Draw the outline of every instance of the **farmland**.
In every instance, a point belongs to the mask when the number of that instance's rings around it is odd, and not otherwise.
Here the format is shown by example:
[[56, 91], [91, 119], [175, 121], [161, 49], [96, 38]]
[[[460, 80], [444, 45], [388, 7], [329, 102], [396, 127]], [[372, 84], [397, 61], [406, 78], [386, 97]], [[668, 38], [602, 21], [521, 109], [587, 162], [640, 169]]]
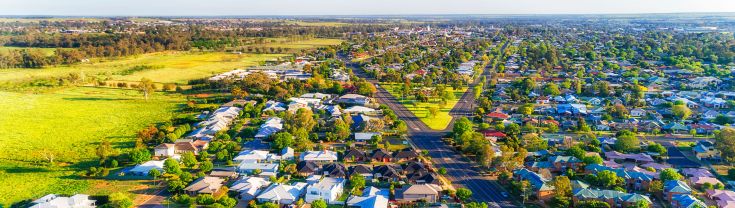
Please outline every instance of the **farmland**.
[[[445, 129], [452, 119], [452, 117], [449, 113], [454, 106], [465, 92], [468, 88], [466, 87], [459, 88], [455, 90], [450, 87], [447, 88], [448, 91], [454, 94], [455, 99], [447, 100], [446, 106], [442, 109], [439, 104], [440, 99], [432, 99], [428, 102], [421, 102], [417, 101], [410, 96], [403, 99], [398, 90], [398, 84], [390, 83], [381, 83], [380, 86], [384, 88], [395, 97], [399, 100], [400, 103], [413, 113], [430, 128], [438, 130]], [[436, 107], [440, 109], [435, 118], [430, 116], [428, 109], [431, 107]]]
[[[244, 67], [260, 64], [267, 60], [273, 60], [286, 55], [279, 54], [233, 54], [221, 52], [160, 52], [115, 59], [93, 60], [87, 63], [64, 66], [48, 67], [40, 69], [8, 69], [0, 70], [0, 83], [15, 83], [37, 79], [50, 78], [66, 76], [70, 73], [83, 73], [87, 76], [95, 76], [103, 79], [129, 81], [139, 81], [143, 76], [156, 82], [169, 83], [184, 83], [188, 80], [202, 78], [218, 73]], [[153, 66], [146, 70], [134, 70], [135, 66]]]
[[[45, 94], [26, 94], [10, 92], [0, 92], [5, 102], [0, 102], [0, 145], [4, 150], [0, 155], [0, 184], [18, 184], [14, 187], [0, 186], [0, 204], [15, 202], [20, 199], [37, 197], [46, 193], [72, 193], [86, 190], [90, 185], [94, 185], [96, 181], [78, 180], [74, 173], [84, 168], [85, 162], [94, 159], [94, 149], [99, 141], [105, 139], [111, 141], [114, 147], [125, 149], [131, 147], [136, 132], [147, 125], [168, 119], [183, 101], [183, 95], [158, 93], [146, 102], [138, 91], [130, 90], [84, 87], [72, 87]], [[48, 166], [44, 155], [54, 155], [56, 165]]]

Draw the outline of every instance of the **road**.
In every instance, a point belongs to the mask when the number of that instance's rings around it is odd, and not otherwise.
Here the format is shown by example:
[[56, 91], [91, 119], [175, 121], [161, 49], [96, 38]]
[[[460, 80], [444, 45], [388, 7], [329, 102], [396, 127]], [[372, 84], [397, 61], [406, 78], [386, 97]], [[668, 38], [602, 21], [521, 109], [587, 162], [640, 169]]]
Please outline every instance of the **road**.
[[[428, 151], [433, 163], [439, 168], [443, 168], [447, 169], [447, 173], [446, 178], [451, 181], [455, 188], [463, 187], [470, 189], [473, 193], [473, 200], [485, 202], [494, 202], [503, 207], [515, 207], [510, 198], [503, 197], [501, 193], [505, 191], [502, 186], [495, 181], [480, 175], [477, 168], [470, 162], [460, 154], [454, 151], [452, 147], [443, 142], [441, 138], [448, 133], [455, 119], [472, 114], [475, 100], [472, 92], [472, 88], [480, 79], [476, 79], [470, 86], [469, 90], [461, 97], [459, 101], [450, 112], [453, 120], [447, 128], [443, 130], [435, 130], [431, 129], [427, 126], [417, 117], [404, 106], [400, 104], [396, 98], [383, 88], [378, 87], [375, 97], [377, 101], [388, 106], [395, 112], [399, 119], [405, 121], [409, 130], [408, 134], [411, 141], [420, 149]], [[348, 67], [358, 76], [367, 80], [377, 86], [378, 81], [368, 77], [364, 71], [355, 63], [350, 63], [346, 61]], [[489, 76], [489, 70], [486, 69], [482, 76]]]

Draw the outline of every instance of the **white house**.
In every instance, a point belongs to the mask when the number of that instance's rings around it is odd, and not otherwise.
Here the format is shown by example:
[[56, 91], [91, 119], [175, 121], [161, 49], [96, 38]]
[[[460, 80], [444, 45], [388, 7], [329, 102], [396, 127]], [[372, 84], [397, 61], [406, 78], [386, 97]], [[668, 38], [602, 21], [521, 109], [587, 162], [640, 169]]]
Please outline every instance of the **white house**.
[[640, 108], [636, 108], [630, 111], [630, 115], [634, 117], [641, 117], [646, 115], [646, 111]]
[[358, 114], [362, 113], [367, 114], [375, 112], [376, 110], [374, 109], [362, 106], [353, 106], [343, 110], [343, 113], [352, 114]]
[[302, 196], [304, 191], [307, 184], [302, 182], [296, 182], [291, 185], [277, 184], [272, 185], [255, 198], [262, 203], [266, 202], [270, 202], [283, 205], [292, 204], [298, 200]]
[[267, 119], [265, 123], [261, 125], [258, 131], [254, 137], [259, 139], [263, 139], [268, 137], [273, 134], [282, 130], [283, 128], [283, 121], [281, 118], [277, 117], [271, 117]]
[[263, 172], [261, 173], [277, 173], [278, 171], [279, 164], [277, 163], [258, 163], [250, 161], [244, 161], [237, 166], [237, 172], [241, 174], [249, 174], [253, 173], [254, 170], [259, 170]]
[[159, 173], [163, 173], [164, 161], [162, 160], [151, 160], [139, 165], [137, 165], [131, 169], [128, 173], [129, 173], [133, 175], [147, 176], [150, 170], [154, 169], [158, 169]]
[[270, 153], [268, 151], [258, 150], [243, 150], [232, 160], [236, 163], [241, 163], [245, 161], [256, 162], [258, 162], [265, 161]]
[[154, 148], [154, 156], [161, 157], [169, 157], [174, 156], [175, 152], [175, 144], [169, 143], [162, 143]]
[[279, 102], [271, 100], [272, 101], [267, 101], [265, 104], [265, 108], [264, 106], [263, 111], [266, 111], [271, 110], [275, 112], [285, 111], [287, 107], [284, 103]]
[[207, 120], [201, 122], [196, 125], [198, 128], [185, 137], [187, 138], [206, 139], [211, 139], [218, 132], [227, 128], [239, 115], [243, 108], [228, 106], [223, 106], [214, 111]]
[[324, 151], [308, 151], [304, 152], [300, 155], [300, 159], [303, 161], [326, 162], [333, 162], [337, 161], [338, 158], [336, 153], [332, 151], [326, 150], [322, 150]]
[[239, 192], [239, 198], [244, 201], [249, 201], [255, 198], [263, 189], [272, 183], [260, 177], [246, 177], [239, 180], [235, 181], [229, 189], [230, 191]]
[[53, 194], [50, 194], [33, 201], [32, 203], [33, 205], [29, 208], [92, 208], [96, 207], [96, 200], [89, 200], [89, 195], [81, 194], [77, 194], [70, 197], [64, 197]]
[[376, 135], [380, 135], [380, 133], [378, 132], [357, 132], [355, 133], [354, 134], [355, 140], [358, 142], [366, 142], [372, 139], [372, 137]]
[[372, 186], [365, 189], [362, 196], [352, 196], [348, 199], [346, 203], [348, 207], [367, 208], [387, 208], [388, 206], [389, 193], [388, 190], [381, 190]]
[[337, 178], [325, 177], [315, 184], [311, 185], [307, 189], [305, 199], [306, 202], [310, 203], [318, 199], [323, 199], [329, 204], [335, 202], [342, 193], [345, 184], [345, 180], [341, 178]]

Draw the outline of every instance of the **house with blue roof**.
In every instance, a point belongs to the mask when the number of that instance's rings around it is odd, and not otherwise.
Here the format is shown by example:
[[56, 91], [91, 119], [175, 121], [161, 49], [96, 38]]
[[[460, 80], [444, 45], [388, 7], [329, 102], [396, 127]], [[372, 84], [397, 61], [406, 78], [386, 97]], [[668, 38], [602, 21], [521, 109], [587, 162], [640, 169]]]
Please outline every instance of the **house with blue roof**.
[[585, 188], [573, 190], [573, 203], [577, 204], [581, 201], [585, 201], [592, 200], [604, 202], [608, 203], [612, 207], [628, 207], [636, 204], [640, 201], [644, 201], [651, 205], [652, 202], [649, 197], [639, 194], [631, 193], [627, 193], [619, 191], [611, 190], [600, 190], [594, 189]]
[[672, 201], [675, 195], [687, 195], [692, 193], [692, 189], [689, 185], [682, 181], [676, 180], [669, 180], [664, 182], [664, 188], [663, 192], [665, 197], [668, 201]]
[[671, 204], [673, 208], [695, 208], [702, 207], [700, 208], [708, 207], [705, 203], [693, 196], [689, 194], [679, 194], [672, 197]]
[[520, 181], [525, 180], [529, 181], [535, 192], [536, 196], [539, 200], [545, 201], [551, 199], [554, 193], [554, 187], [550, 184], [550, 180], [545, 178], [539, 174], [528, 169], [525, 168], [514, 171], [513, 175], [515, 179]]

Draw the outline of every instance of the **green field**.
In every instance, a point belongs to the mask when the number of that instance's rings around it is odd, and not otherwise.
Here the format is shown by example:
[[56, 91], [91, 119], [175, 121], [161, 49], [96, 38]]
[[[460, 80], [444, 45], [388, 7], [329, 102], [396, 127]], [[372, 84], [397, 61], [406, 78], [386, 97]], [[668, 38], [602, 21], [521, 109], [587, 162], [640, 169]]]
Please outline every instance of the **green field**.
[[[37, 197], [50, 193], [72, 193], [85, 191], [92, 185], [96, 184], [94, 180], [79, 180], [73, 173], [87, 167], [84, 162], [95, 160], [94, 149], [99, 141], [106, 139], [112, 142], [115, 147], [126, 148], [131, 146], [137, 131], [149, 124], [169, 119], [184, 99], [183, 95], [158, 93], [146, 102], [138, 91], [117, 89], [84, 87], [72, 87], [45, 94], [26, 94], [10, 92], [0, 92], [4, 102], [0, 102], [0, 146], [5, 150], [0, 153], [0, 184], [12, 184], [12, 186], [0, 186], [0, 205]], [[54, 156], [56, 164], [52, 166], [46, 166], [44, 154]]]
[[446, 89], [455, 94], [455, 99], [447, 101], [445, 108], [440, 108], [440, 112], [435, 117], [431, 117], [428, 109], [431, 107], [439, 107], [439, 99], [432, 99], [428, 102], [418, 102], [412, 97], [408, 97], [405, 99], [401, 98], [398, 88], [399, 84], [391, 83], [380, 83], [380, 86], [385, 89], [395, 97], [409, 110], [413, 113], [430, 128], [438, 130], [442, 130], [446, 128], [453, 118], [448, 114], [468, 88], [464, 87], [454, 90], [450, 86]]
[[0, 46], [0, 53], [1, 53], [13, 50], [30, 49], [37, 49], [42, 51], [48, 56], [54, 55], [56, 50], [56, 48], [43, 48], [25, 47], [20, 47], [4, 46]]
[[[235, 54], [219, 52], [160, 52], [110, 60], [94, 60], [90, 63], [82, 63], [69, 66], [46, 67], [41, 69], [6, 69], [0, 70], [0, 83], [7, 82], [31, 81], [35, 79], [67, 76], [70, 72], [83, 73], [87, 76], [96, 76], [113, 80], [132, 81], [139, 81], [143, 76], [156, 82], [169, 83], [185, 83], [189, 80], [207, 77], [219, 73], [234, 69], [257, 65], [267, 60], [273, 60], [286, 55], [278, 54]], [[138, 71], [130, 71], [134, 66], [153, 66], [153, 69]]]

